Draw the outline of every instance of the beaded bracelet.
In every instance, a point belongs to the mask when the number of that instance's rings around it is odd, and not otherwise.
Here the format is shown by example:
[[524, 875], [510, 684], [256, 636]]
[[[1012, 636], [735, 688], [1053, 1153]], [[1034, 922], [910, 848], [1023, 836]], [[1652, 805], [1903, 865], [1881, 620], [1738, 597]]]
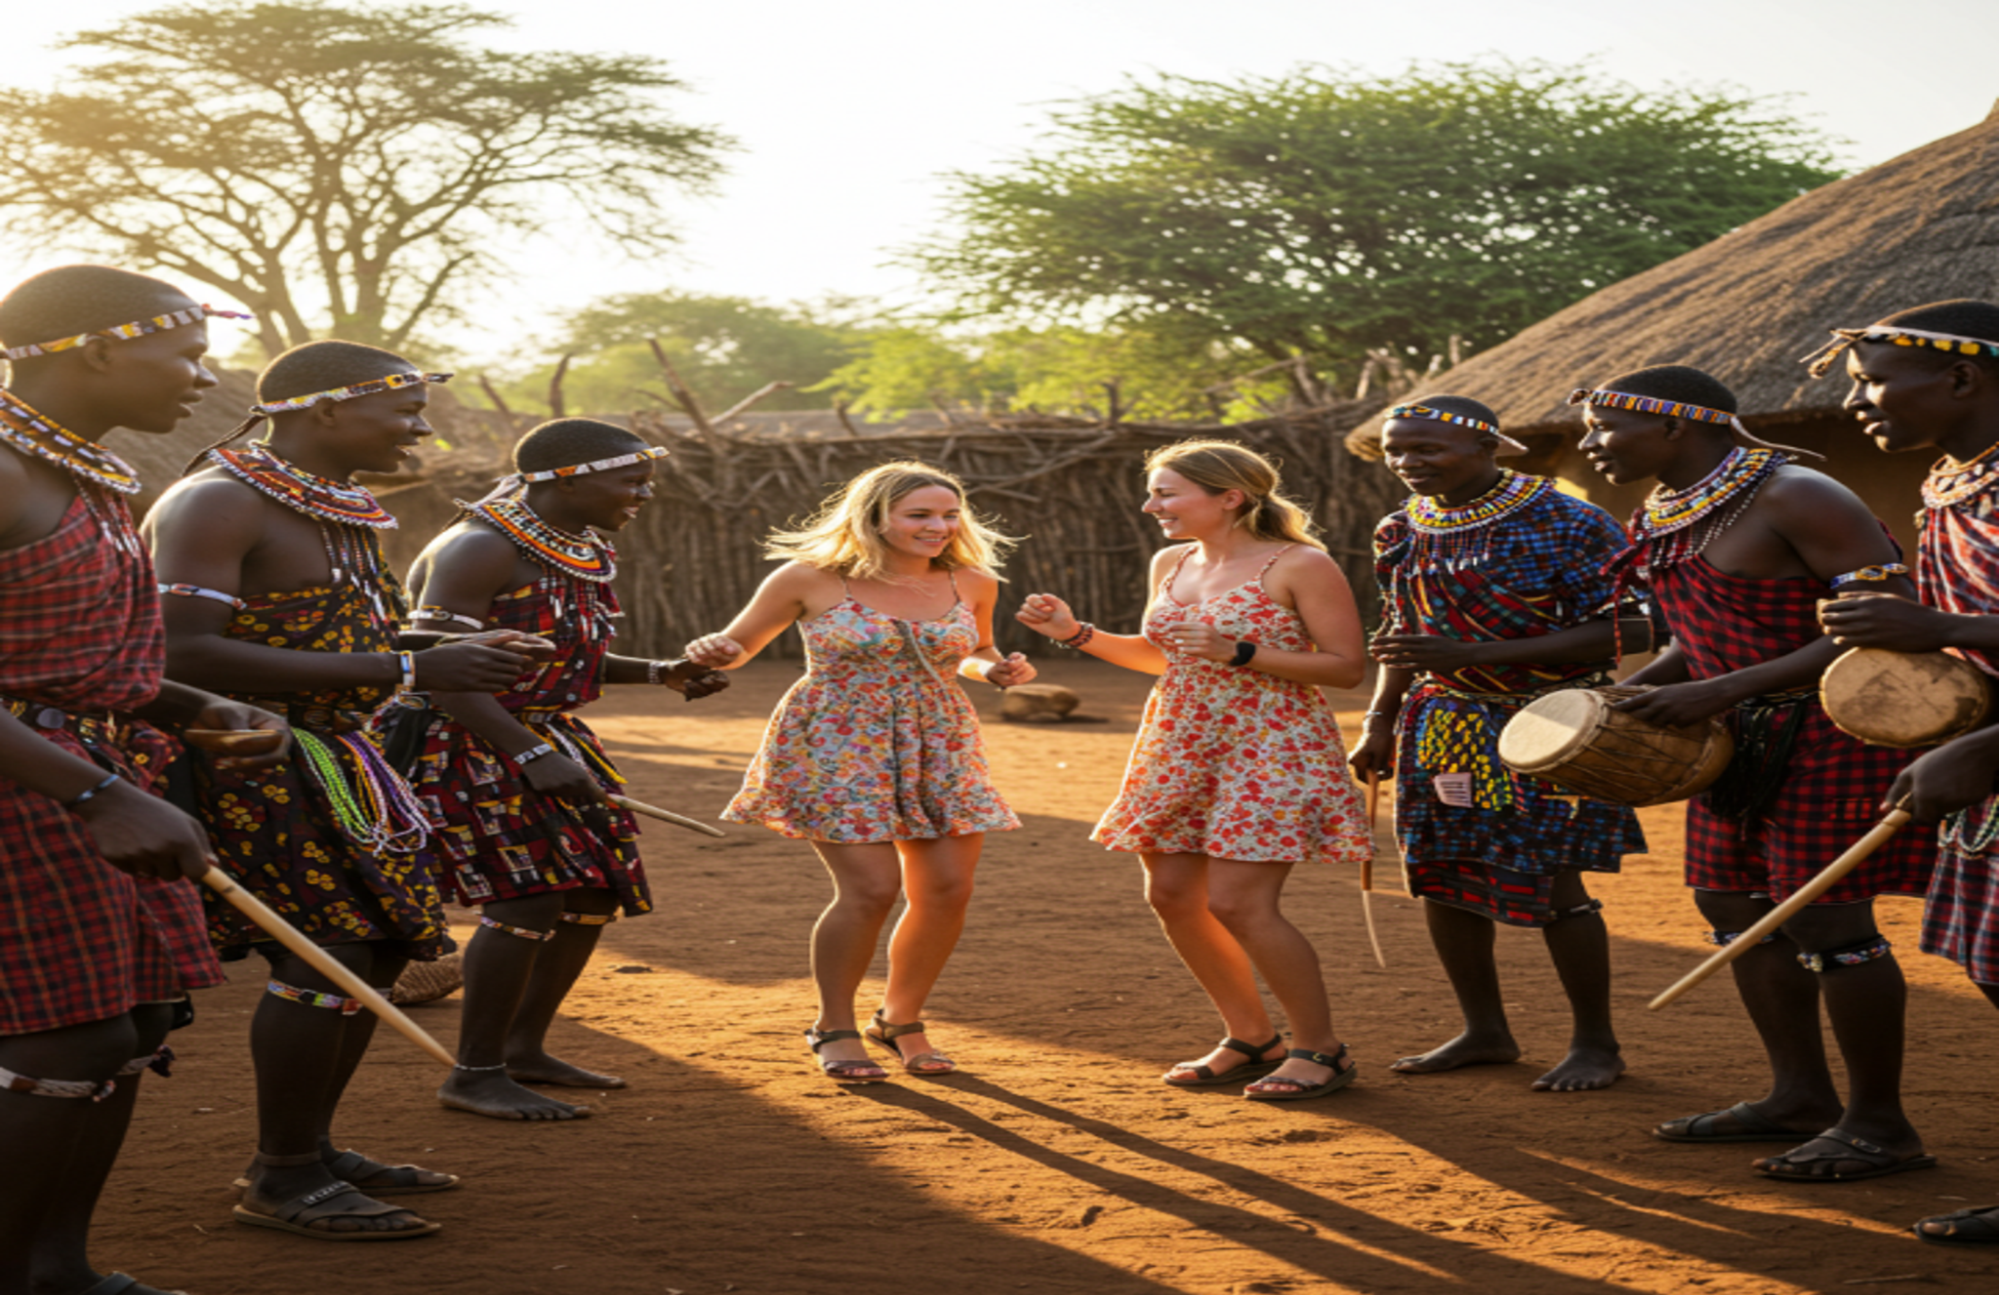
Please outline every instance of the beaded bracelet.
[[1079, 650], [1091, 641], [1097, 629], [1090, 623], [1082, 623], [1079, 631], [1074, 635], [1066, 639], [1057, 640], [1057, 646], [1073, 650]]
[[415, 653], [411, 651], [402, 651], [397, 653], [400, 675], [399, 692], [407, 693], [415, 691], [417, 671]]
[[1863, 582], [1884, 582], [1898, 576], [1907, 576], [1910, 569], [1905, 564], [1895, 563], [1883, 565], [1872, 565], [1832, 577], [1828, 583], [1831, 588], [1838, 589], [1849, 584]]
[[661, 669], [668, 664], [660, 660], [652, 660], [647, 663], [647, 680], [649, 684], [656, 686], [661, 685]]
[[102, 781], [71, 799], [62, 803], [65, 808], [74, 809], [89, 801], [118, 781], [120, 776], [114, 773], [106, 776]]
[[555, 754], [555, 748], [548, 743], [542, 742], [520, 752], [512, 755], [511, 759], [517, 767], [521, 767], [541, 758]]

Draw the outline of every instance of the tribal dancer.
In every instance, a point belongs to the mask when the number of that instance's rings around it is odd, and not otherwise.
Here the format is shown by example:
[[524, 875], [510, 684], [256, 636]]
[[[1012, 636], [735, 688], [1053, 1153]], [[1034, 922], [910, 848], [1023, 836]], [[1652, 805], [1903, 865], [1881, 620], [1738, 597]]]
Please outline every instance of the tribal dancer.
[[[1925, 449], [1944, 453], [1924, 485], [1916, 578], [1923, 604], [1887, 598], [1837, 600], [1823, 608], [1821, 621], [1840, 643], [1906, 652], [1951, 651], [1991, 675], [1999, 675], [1999, 304], [1953, 300], [1903, 311], [1865, 329], [1838, 329], [1836, 342], [1812, 362], [1815, 375], [1825, 373], [1843, 352], [1853, 387], [1845, 403], [1880, 448], [1891, 453]], [[1921, 758], [1897, 780], [1887, 804], [1912, 793], [1917, 822], [1943, 821], [1938, 860], [1926, 907], [1922, 949], [1957, 961], [1980, 991], [1999, 1007], [1999, 796], [1993, 794], [1999, 735], [1999, 725], [1978, 731]], [[1924, 1241], [1951, 1244], [1999, 1244], [1999, 1207], [1980, 1207], [1923, 1220], [1914, 1229]]]
[[100, 266], [69, 266], [30, 278], [0, 301], [0, 337], [12, 374], [0, 397], [0, 730], [0, 1142], [9, 1163], [0, 1178], [0, 1290], [15, 1292], [153, 1292], [159, 1289], [90, 1267], [87, 1236], [98, 1196], [124, 1139], [142, 1073], [167, 1070], [166, 1032], [193, 1019], [186, 991], [220, 984], [223, 976], [204, 934], [196, 878], [209, 868], [209, 844], [199, 823], [155, 795], [178, 745], [155, 726], [283, 729], [278, 716], [162, 680], [164, 653], [155, 578], [124, 498], [140, 488], [127, 464], [99, 444], [112, 428], [168, 434], [216, 382], [204, 365], [207, 316], [221, 315], [160, 280]]
[[[1687, 879], [1717, 943], [1728, 943], [1832, 860], [1869, 827], [1903, 757], [1840, 734], [1818, 706], [1814, 686], [1840, 648], [1818, 629], [1815, 603], [1851, 579], [1882, 575], [1889, 590], [1911, 591], [1907, 577], [1874, 570], [1897, 567], [1894, 541], [1851, 491], [1743, 431], [1730, 389], [1698, 369], [1668, 365], [1639, 371], [1570, 397], [1585, 408], [1584, 454], [1614, 483], [1660, 482], [1632, 522], [1633, 546], [1617, 560], [1620, 580], [1643, 582], [1673, 635], [1674, 645], [1625, 682], [1653, 688], [1617, 706], [1653, 723], [1682, 726], [1725, 714], [1735, 739], [1736, 758], [1719, 782], [1690, 802], [1687, 813]], [[1755, 1163], [1765, 1176], [1814, 1181], [1862, 1179], [1934, 1165], [1900, 1105], [1906, 983], [1872, 912], [1878, 894], [1920, 894], [1927, 888], [1935, 837], [1907, 830], [1732, 966], [1739, 991], [1775, 1073], [1770, 1092], [1759, 1100], [1664, 1123], [1657, 1136], [1684, 1142], [1802, 1142], [1794, 1151]], [[1818, 1017], [1821, 996], [1847, 1070], [1851, 1092], [1842, 1108], [1829, 1071]]]
[[[353, 473], [394, 472], [429, 428], [423, 417], [429, 384], [444, 380], [385, 350], [321, 340], [286, 351], [260, 374], [252, 417], [228, 442], [268, 417], [268, 436], [237, 448], [213, 447], [152, 512], [146, 525], [166, 600], [169, 674], [286, 712], [296, 739], [292, 759], [274, 769], [247, 774], [211, 769], [197, 757], [196, 798], [226, 872], [371, 984], [387, 991], [410, 958], [435, 959], [444, 935], [441, 898], [425, 856], [426, 824], [410, 790], [362, 730], [397, 687], [503, 687], [527, 661], [495, 643], [453, 643], [418, 653], [397, 650], [404, 603], [400, 584], [382, 563], [376, 532], [396, 524]], [[335, 1149], [330, 1130], [337, 1106], [374, 1033], [377, 1019], [311, 966], [211, 899], [209, 932], [227, 958], [263, 953], [272, 974], [251, 1026], [260, 1137], [234, 1216], [243, 1223], [336, 1242], [425, 1236], [439, 1227], [369, 1194], [437, 1191], [457, 1185], [455, 1177]]]
[[483, 906], [482, 924], [467, 948], [459, 1066], [438, 1093], [444, 1106], [503, 1119], [567, 1119], [587, 1115], [590, 1108], [535, 1094], [525, 1083], [601, 1089], [624, 1086], [621, 1079], [584, 1070], [547, 1054], [545, 1034], [617, 910], [636, 916], [652, 909], [631, 815], [605, 801], [624, 782], [575, 710], [598, 698], [605, 684], [662, 684], [697, 698], [727, 685], [725, 680], [692, 663], [616, 656], [609, 652], [620, 607], [609, 583], [615, 572], [615, 551], [593, 532], [614, 532], [631, 523], [652, 496], [653, 460], [665, 454], [622, 427], [587, 419], [563, 419], [533, 428], [514, 448], [516, 473], [430, 545], [412, 569], [412, 584], [423, 591], [413, 625], [438, 632], [507, 628], [554, 641], [555, 656], [494, 692], [437, 691], [413, 781], [427, 813], [444, 876], [461, 904]]
[[1605, 612], [1615, 591], [1600, 567], [1626, 545], [1623, 530], [1607, 511], [1559, 492], [1552, 481], [1507, 471], [1495, 461], [1500, 448], [1525, 449], [1499, 433], [1497, 415], [1477, 401], [1444, 395], [1390, 409], [1382, 437], [1388, 465], [1417, 494], [1378, 526], [1374, 544], [1386, 626], [1371, 647], [1383, 667], [1352, 765], [1359, 775], [1393, 770], [1398, 785], [1396, 823], [1410, 892], [1423, 900], [1432, 942], [1453, 985], [1465, 1023], [1458, 1038], [1390, 1067], [1408, 1074], [1515, 1061], [1521, 1053], [1507, 1022], [1494, 955], [1495, 923], [1540, 929], [1572, 1008], [1573, 1028], [1567, 1057], [1533, 1083], [1535, 1089], [1565, 1092], [1606, 1087], [1625, 1070], [1611, 1020], [1609, 944], [1599, 902], [1586, 894], [1583, 873], [1618, 871], [1622, 855], [1646, 850], [1632, 809], [1565, 795], [1549, 784], [1510, 772], [1497, 758], [1498, 733], [1517, 710], [1549, 692], [1607, 682], [1615, 647], [1615, 627]]

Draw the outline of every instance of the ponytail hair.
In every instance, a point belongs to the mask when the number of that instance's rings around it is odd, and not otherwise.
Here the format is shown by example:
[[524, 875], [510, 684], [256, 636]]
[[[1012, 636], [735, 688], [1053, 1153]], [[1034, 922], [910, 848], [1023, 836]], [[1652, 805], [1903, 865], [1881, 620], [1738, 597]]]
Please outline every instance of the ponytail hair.
[[1247, 502], [1234, 522], [1259, 540], [1301, 544], [1324, 550], [1311, 515], [1282, 493], [1278, 467], [1268, 458], [1236, 442], [1217, 440], [1190, 440], [1163, 447], [1146, 456], [1146, 471], [1170, 470], [1212, 496], [1234, 489], [1242, 492]]

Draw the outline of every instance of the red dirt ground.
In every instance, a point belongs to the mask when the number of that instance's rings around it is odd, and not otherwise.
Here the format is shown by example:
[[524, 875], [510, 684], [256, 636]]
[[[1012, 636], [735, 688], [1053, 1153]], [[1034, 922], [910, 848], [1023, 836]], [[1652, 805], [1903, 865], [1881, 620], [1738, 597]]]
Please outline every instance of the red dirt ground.
[[[1362, 1083], [1325, 1101], [1277, 1107], [1160, 1087], [1159, 1071], [1217, 1039], [1219, 1028], [1142, 905], [1137, 862], [1092, 847], [1086, 833], [1115, 789], [1148, 680], [1093, 663], [1063, 661], [1043, 677], [1078, 688], [1091, 722], [1039, 727], [998, 724], [995, 695], [977, 689], [996, 778], [1027, 826], [990, 839], [968, 931], [927, 1015], [963, 1073], [840, 1092], [813, 1071], [799, 1034], [812, 1017], [804, 938], [827, 890], [810, 850], [759, 829], [732, 827], [723, 842], [652, 824], [645, 835], [659, 912], [613, 926], [554, 1033], [556, 1052], [633, 1081], [595, 1102], [593, 1119], [562, 1126], [515, 1126], [439, 1109], [436, 1066], [387, 1031], [350, 1092], [339, 1139], [388, 1160], [412, 1159], [466, 1176], [462, 1190], [406, 1200], [446, 1226], [434, 1239], [354, 1248], [234, 1226], [229, 1186], [254, 1142], [245, 1028], [259, 988], [254, 972], [200, 998], [201, 1021], [174, 1041], [185, 1058], [172, 1081], [151, 1080], [100, 1217], [97, 1263], [196, 1292], [1860, 1292], [1999, 1291], [1999, 1254], [1920, 1245], [1905, 1230], [1917, 1217], [1999, 1198], [1999, 1137], [1990, 1114], [1999, 1019], [1951, 965], [1914, 952], [1919, 905], [1891, 899], [1880, 906], [1913, 981], [1909, 1108], [1944, 1168], [1847, 1186], [1781, 1185], [1747, 1171], [1758, 1149], [1660, 1144], [1645, 1132], [1655, 1121], [1760, 1095], [1761, 1054], [1724, 978], [1659, 1014], [1643, 1004], [1704, 955], [1697, 916], [1677, 878], [1677, 811], [1646, 812], [1654, 852], [1604, 882], [1630, 1074], [1605, 1093], [1536, 1095], [1526, 1085], [1561, 1053], [1566, 1014], [1536, 937], [1509, 931], [1499, 943], [1525, 1062], [1446, 1075], [1400, 1078], [1384, 1065], [1453, 1034], [1456, 1018], [1415, 902], [1392, 891], [1375, 899], [1390, 968], [1368, 956], [1351, 870], [1300, 871], [1288, 909], [1320, 946], [1341, 1029], [1364, 1066]], [[642, 798], [705, 818], [722, 809], [792, 668], [776, 663], [742, 671], [732, 692], [701, 703], [630, 689], [593, 716]], [[415, 1013], [442, 1040], [456, 1036], [455, 997]], [[1362, 696], [1338, 697], [1351, 734]]]

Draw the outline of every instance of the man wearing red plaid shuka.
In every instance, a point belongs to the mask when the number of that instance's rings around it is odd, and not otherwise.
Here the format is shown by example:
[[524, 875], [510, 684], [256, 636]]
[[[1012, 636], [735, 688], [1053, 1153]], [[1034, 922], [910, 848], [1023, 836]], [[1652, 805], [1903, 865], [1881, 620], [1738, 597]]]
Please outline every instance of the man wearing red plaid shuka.
[[[1999, 675], [1999, 303], [1951, 300], [1903, 311], [1865, 328], [1835, 330], [1835, 342], [1813, 361], [1812, 373], [1823, 374], [1843, 355], [1852, 387], [1845, 404], [1882, 451], [1943, 453], [1925, 481], [1916, 577], [1923, 604], [1892, 598], [1842, 599], [1825, 607], [1822, 622], [1840, 643], [1904, 652], [1949, 651], [1991, 675]], [[1940, 748], [1906, 770], [1889, 795], [1891, 805], [1908, 794], [1918, 823], [1942, 822], [1939, 854], [1925, 912], [1922, 949], [1957, 961], [1981, 992], [1999, 1007], [1999, 799], [1993, 773], [1999, 762], [1999, 727], [1988, 727]], [[1953, 1245], [1999, 1245], [1999, 1207], [1975, 1207], [1923, 1220], [1914, 1229], [1924, 1241]]]
[[33, 277], [0, 300], [0, 342], [11, 367], [0, 395], [0, 881], [0, 1143], [9, 1160], [0, 1182], [0, 1291], [155, 1292], [123, 1274], [101, 1275], [88, 1262], [88, 1230], [97, 1197], [121, 1146], [142, 1072], [167, 1069], [166, 1032], [192, 1016], [185, 992], [220, 983], [193, 879], [207, 870], [209, 845], [198, 822], [154, 795], [178, 744], [158, 727], [284, 729], [269, 712], [163, 681], [164, 644], [152, 570], [124, 500], [139, 487], [127, 465], [99, 443], [113, 428], [167, 434], [216, 381], [203, 365], [209, 309], [162, 281], [105, 267], [72, 265]]
[[[1850, 490], [1750, 436], [1737, 419], [1734, 393], [1710, 375], [1682, 365], [1630, 373], [1570, 398], [1585, 409], [1584, 454], [1613, 483], [1659, 482], [1631, 524], [1633, 546], [1613, 562], [1621, 580], [1647, 592], [1673, 634], [1673, 645], [1627, 681], [1652, 690], [1618, 706], [1656, 724], [1681, 725], [1725, 717], [1737, 756], [1719, 781], [1688, 804], [1686, 872], [1714, 943], [1727, 944], [1794, 892], [1868, 829], [1904, 758], [1836, 731], [1816, 701], [1816, 682], [1841, 649], [1817, 625], [1815, 604], [1849, 579], [1880, 577], [1884, 589], [1913, 594], [1892, 538]], [[1928, 830], [1906, 830], [1733, 965], [1736, 984], [1772, 1065], [1772, 1089], [1761, 1099], [1666, 1122], [1654, 1133], [1673, 1142], [1794, 1142], [1794, 1150], [1754, 1164], [1772, 1178], [1818, 1181], [1859, 1180], [1933, 1165], [1899, 1099], [1907, 985], [1872, 912], [1875, 896], [1926, 891], [1935, 839]], [[1819, 1019], [1823, 1000], [1851, 1086], [1843, 1104], [1833, 1084]]]

